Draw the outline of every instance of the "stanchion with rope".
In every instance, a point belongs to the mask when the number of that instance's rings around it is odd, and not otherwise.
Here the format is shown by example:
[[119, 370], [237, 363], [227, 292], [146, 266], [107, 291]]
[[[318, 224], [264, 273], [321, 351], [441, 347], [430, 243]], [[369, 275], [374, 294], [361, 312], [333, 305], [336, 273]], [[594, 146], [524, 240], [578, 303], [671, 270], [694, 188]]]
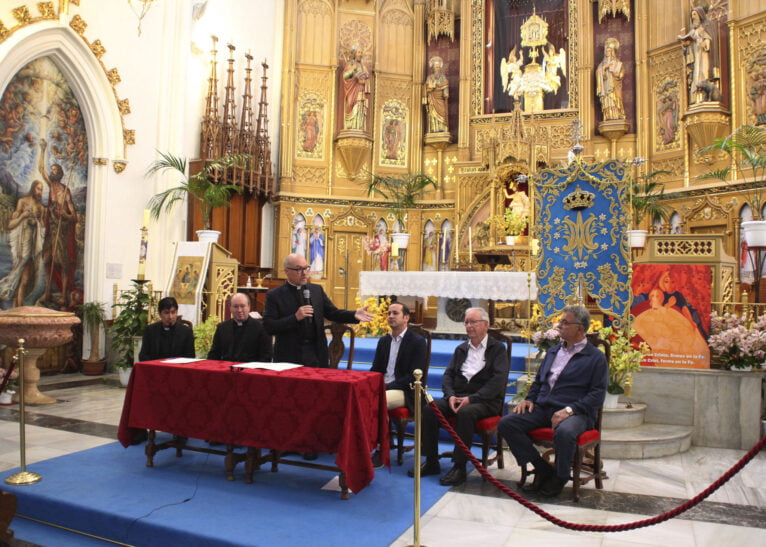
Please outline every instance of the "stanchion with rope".
[[35, 483], [41, 480], [42, 476], [36, 473], [26, 471], [25, 440], [25, 409], [24, 394], [25, 390], [24, 377], [24, 362], [23, 357], [27, 350], [24, 348], [25, 340], [21, 337], [18, 341], [18, 347], [14, 356], [19, 362], [19, 389], [18, 393], [19, 407], [19, 415], [20, 437], [19, 443], [20, 449], [20, 471], [6, 478], [5, 483], [13, 485], [23, 485]]
[[[458, 449], [463, 451], [468, 459], [485, 479], [507, 495], [528, 509], [557, 526], [574, 531], [603, 532], [622, 532], [655, 525], [671, 519], [691, 509], [708, 497], [729, 480], [757, 455], [760, 450], [766, 445], [766, 435], [726, 472], [707, 488], [691, 499], [663, 514], [647, 519], [616, 525], [597, 525], [574, 523], [562, 520], [547, 512], [503, 484], [488, 472], [460, 438], [435, 404], [432, 398], [426, 393], [427, 401], [432, 411], [442, 426], [454, 440]], [[419, 479], [419, 465], [415, 465], [417, 483]], [[416, 422], [416, 432], [418, 427], [418, 422]], [[418, 459], [415, 464], [420, 464]], [[417, 516], [419, 518], [419, 510]]]
[[414, 416], [415, 420], [414, 443], [414, 455], [416, 464], [414, 467], [414, 510], [413, 533], [413, 547], [420, 547], [420, 532], [421, 490], [420, 486], [421, 470], [419, 462], [421, 458], [421, 451], [422, 403], [422, 396], [424, 392], [421, 381], [423, 374], [422, 369], [416, 369], [413, 373], [415, 379], [414, 386]]

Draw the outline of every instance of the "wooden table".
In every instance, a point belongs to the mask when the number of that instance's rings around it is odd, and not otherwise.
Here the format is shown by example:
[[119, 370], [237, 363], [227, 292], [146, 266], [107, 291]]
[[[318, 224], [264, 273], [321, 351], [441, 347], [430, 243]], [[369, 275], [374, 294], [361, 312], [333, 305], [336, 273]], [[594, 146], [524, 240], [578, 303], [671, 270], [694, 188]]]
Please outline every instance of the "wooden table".
[[[174, 440], [163, 446], [154, 444], [151, 432], [147, 450], [147, 465], [152, 465], [153, 453], [163, 448], [190, 449], [185, 443], [186, 437], [215, 441], [228, 446], [226, 451], [211, 452], [228, 454], [235, 445], [248, 447], [248, 454], [235, 457], [231, 464], [244, 460], [247, 466], [257, 466], [270, 460], [274, 471], [279, 463], [309, 466], [314, 464], [280, 458], [280, 452], [324, 452], [336, 454], [336, 468], [318, 465], [317, 468], [339, 470], [344, 499], [348, 498], [348, 488], [357, 493], [375, 477], [370, 454], [380, 445], [384, 464], [389, 464], [388, 423], [383, 376], [377, 373], [304, 367], [278, 372], [265, 370], [232, 368], [230, 362], [206, 360], [188, 364], [172, 364], [156, 361], [136, 364], [128, 386], [117, 438], [127, 447], [141, 430], [165, 431], [174, 434]], [[261, 458], [260, 449], [273, 450], [269, 455]]]

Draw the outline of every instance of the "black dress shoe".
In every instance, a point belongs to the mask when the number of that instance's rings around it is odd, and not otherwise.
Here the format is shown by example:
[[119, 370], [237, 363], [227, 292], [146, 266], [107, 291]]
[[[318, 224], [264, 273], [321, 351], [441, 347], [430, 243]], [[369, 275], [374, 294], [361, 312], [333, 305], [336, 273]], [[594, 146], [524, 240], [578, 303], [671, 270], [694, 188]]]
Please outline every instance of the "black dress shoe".
[[[440, 474], [441, 470], [440, 465], [438, 461], [434, 462], [430, 462], [427, 460], [421, 464], [421, 477], [426, 476], [432, 475], [436, 475]], [[407, 473], [409, 477], [414, 477], [414, 469], [410, 469]]]
[[372, 459], [372, 465], [374, 469], [379, 469], [383, 467], [382, 459], [381, 455], [379, 451], [375, 451], [377, 452], [374, 452], [371, 459]]
[[302, 458], [305, 460], [310, 461], [316, 460], [318, 457], [318, 453], [314, 452], [307, 452], [302, 454]]
[[543, 467], [538, 468], [540, 469], [535, 469], [534, 478], [532, 483], [523, 485], [521, 489], [525, 492], [536, 492], [540, 491], [543, 486], [555, 473], [551, 469], [547, 469]]
[[550, 497], [554, 497], [560, 495], [565, 485], [569, 479], [562, 479], [555, 475], [550, 477], [540, 490], [540, 492], [543, 496]]
[[454, 465], [444, 476], [440, 478], [439, 483], [444, 486], [457, 486], [465, 482], [467, 477], [467, 473], [465, 467], [456, 465]]

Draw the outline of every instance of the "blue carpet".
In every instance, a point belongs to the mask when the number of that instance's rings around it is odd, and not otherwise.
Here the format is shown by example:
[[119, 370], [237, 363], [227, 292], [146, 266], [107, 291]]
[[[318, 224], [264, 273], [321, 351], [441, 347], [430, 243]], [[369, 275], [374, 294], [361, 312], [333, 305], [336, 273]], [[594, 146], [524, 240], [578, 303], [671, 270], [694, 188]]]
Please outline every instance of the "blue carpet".
[[[171, 449], [156, 454], [154, 468], [146, 468], [142, 445], [123, 449], [116, 443], [33, 464], [27, 469], [42, 475], [43, 481], [32, 485], [3, 487], [18, 495], [18, 514], [112, 540], [140, 546], [196, 545], [337, 545], [388, 546], [412, 524], [413, 481], [405, 475], [413, 462], [411, 454], [402, 466], [376, 470], [376, 477], [370, 485], [347, 501], [341, 501], [339, 491], [320, 489], [335, 476], [332, 472], [282, 465], [278, 473], [271, 473], [267, 466], [256, 472], [253, 484], [244, 484], [242, 463], [237, 467], [234, 482], [226, 482], [221, 456], [189, 452], [177, 459]], [[426, 512], [448, 489], [438, 485], [438, 477], [428, 477], [422, 481], [421, 510]], [[16, 518], [10, 528], [20, 523], [19, 532], [33, 526]], [[320, 463], [332, 464], [333, 455], [320, 455]], [[19, 470], [0, 473], [1, 480]], [[26, 539], [20, 532], [16, 538]]]

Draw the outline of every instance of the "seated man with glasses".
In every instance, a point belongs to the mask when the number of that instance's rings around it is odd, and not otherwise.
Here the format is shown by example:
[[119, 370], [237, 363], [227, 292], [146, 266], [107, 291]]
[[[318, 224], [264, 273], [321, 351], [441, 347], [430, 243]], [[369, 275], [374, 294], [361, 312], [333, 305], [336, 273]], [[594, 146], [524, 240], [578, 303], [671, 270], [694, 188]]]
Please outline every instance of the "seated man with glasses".
[[[487, 312], [480, 308], [469, 308], [465, 315], [465, 327], [469, 340], [461, 344], [456, 348], [443, 376], [442, 386], [444, 397], [434, 402], [446, 418], [455, 417], [455, 431], [466, 446], [471, 446], [476, 424], [481, 419], [500, 414], [504, 400], [509, 369], [505, 344], [488, 336], [489, 320]], [[438, 437], [440, 424], [430, 407], [426, 405], [423, 415], [421, 448], [426, 459], [421, 466], [421, 476], [440, 474], [441, 470], [438, 457]], [[444, 486], [455, 486], [465, 482], [467, 475], [466, 469], [467, 457], [456, 445], [453, 452], [453, 467], [438, 481]], [[409, 470], [409, 476], [414, 476], [414, 470]]]
[[[557, 327], [562, 342], [548, 350], [525, 400], [499, 422], [498, 431], [505, 440], [520, 466], [531, 462], [535, 469], [534, 482], [524, 487], [524, 491], [539, 491], [546, 496], [558, 496], [570, 478], [570, 468], [575, 454], [578, 435], [594, 427], [598, 411], [604, 402], [607, 385], [608, 369], [604, 353], [587, 341], [586, 334], [590, 326], [590, 313], [584, 306], [566, 306]], [[555, 469], [542, 458], [526, 433], [532, 429], [551, 427], [554, 431], [553, 443], [556, 457]]]
[[219, 323], [215, 332], [211, 348], [208, 354], [208, 359], [215, 360], [238, 362], [270, 362], [272, 357], [272, 346], [270, 337], [267, 333], [259, 320], [250, 317], [250, 300], [248, 296], [242, 293], [236, 293], [231, 298], [230, 303], [231, 319]]
[[287, 280], [285, 284], [269, 291], [266, 298], [264, 314], [264, 325], [268, 333], [275, 336], [274, 359], [278, 362], [288, 362], [317, 367], [328, 367], [329, 363], [327, 341], [324, 330], [324, 318], [341, 323], [355, 323], [369, 321], [374, 317], [364, 307], [354, 311], [338, 309], [329, 299], [320, 285], [309, 283], [308, 275], [309, 269], [305, 257], [299, 254], [290, 254], [285, 259], [283, 265]]

